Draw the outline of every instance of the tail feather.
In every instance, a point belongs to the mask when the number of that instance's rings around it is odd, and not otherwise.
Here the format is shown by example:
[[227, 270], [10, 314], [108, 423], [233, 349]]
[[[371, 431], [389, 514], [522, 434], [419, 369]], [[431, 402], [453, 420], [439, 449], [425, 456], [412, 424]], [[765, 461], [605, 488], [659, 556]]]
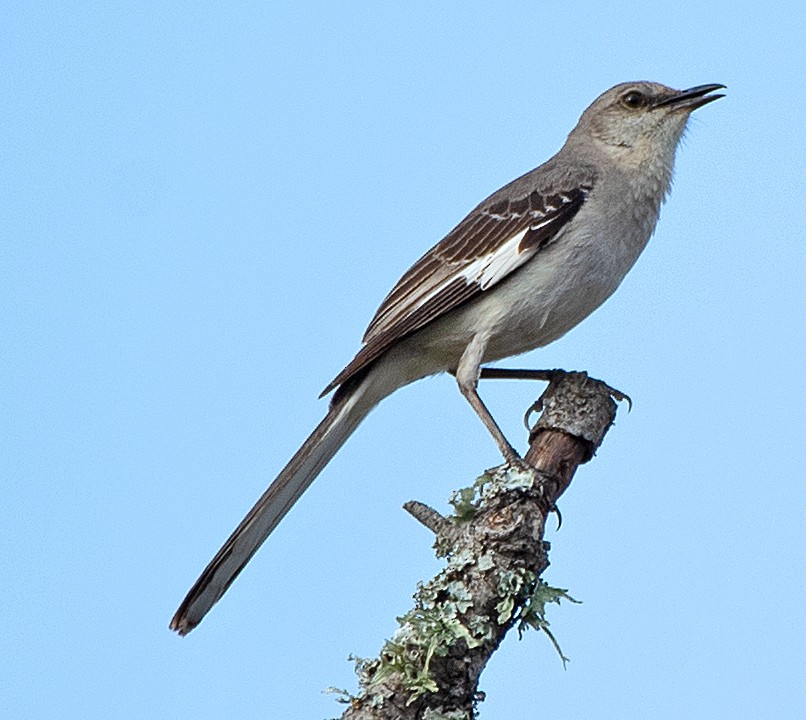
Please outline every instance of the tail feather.
[[238, 526], [202, 573], [181, 604], [168, 626], [181, 635], [185, 635], [198, 625], [207, 613], [220, 598], [280, 521], [345, 442], [376, 403], [366, 402], [365, 393], [366, 385], [361, 384], [347, 395], [338, 397], [324, 418]]

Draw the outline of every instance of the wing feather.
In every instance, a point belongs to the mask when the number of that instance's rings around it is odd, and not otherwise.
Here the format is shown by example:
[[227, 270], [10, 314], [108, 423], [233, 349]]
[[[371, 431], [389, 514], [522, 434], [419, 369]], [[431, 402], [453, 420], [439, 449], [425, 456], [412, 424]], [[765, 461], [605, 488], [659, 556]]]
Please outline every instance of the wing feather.
[[382, 303], [369, 325], [363, 339], [363, 346], [356, 356], [328, 386], [322, 394], [326, 394], [363, 370], [385, 353], [394, 343], [493, 287], [532, 258], [554, 238], [582, 207], [592, 187], [590, 183], [576, 185], [551, 194], [542, 194], [536, 190], [516, 198], [493, 201], [494, 196], [474, 210], [438, 244], [416, 262], [402, 277]]

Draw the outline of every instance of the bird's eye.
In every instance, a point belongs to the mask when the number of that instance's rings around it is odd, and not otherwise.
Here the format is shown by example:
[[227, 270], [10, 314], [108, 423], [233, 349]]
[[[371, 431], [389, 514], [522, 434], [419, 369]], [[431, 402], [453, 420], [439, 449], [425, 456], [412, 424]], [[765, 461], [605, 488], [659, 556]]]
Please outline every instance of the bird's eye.
[[623, 106], [629, 109], [638, 109], [644, 107], [646, 103], [646, 98], [641, 92], [633, 90], [626, 93], [622, 96], [621, 101]]

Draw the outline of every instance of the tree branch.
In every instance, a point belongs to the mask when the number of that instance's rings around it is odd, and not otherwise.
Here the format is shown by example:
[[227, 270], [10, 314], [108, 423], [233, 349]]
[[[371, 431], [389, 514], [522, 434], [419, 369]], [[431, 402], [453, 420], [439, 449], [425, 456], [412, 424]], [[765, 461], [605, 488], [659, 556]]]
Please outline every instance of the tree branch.
[[533, 408], [543, 412], [530, 433], [530, 447], [522, 463], [498, 467], [484, 473], [471, 487], [455, 492], [450, 500], [455, 512], [449, 519], [420, 502], [406, 503], [406, 509], [436, 535], [436, 553], [446, 559], [446, 568], [416, 592], [414, 608], [400, 619], [400, 626], [376, 659], [356, 661], [361, 693], [344, 699], [349, 704], [343, 720], [472, 720], [479, 699], [478, 682], [482, 670], [509, 630], [531, 626], [545, 630], [554, 643], [544, 618], [544, 604], [566, 598], [565, 591], [547, 587], [539, 577], [548, 565], [548, 545], [543, 539], [546, 518], [569, 485], [578, 465], [590, 460], [616, 416], [615, 398], [625, 399], [620, 393], [581, 372], [545, 371], [550, 384]]

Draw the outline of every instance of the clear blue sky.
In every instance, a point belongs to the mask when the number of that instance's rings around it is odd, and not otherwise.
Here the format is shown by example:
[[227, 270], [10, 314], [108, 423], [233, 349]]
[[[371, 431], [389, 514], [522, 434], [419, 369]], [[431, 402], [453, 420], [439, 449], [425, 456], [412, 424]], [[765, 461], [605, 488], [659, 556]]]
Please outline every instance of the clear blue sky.
[[[449, 493], [500, 460], [495, 447], [447, 377], [422, 381], [384, 403], [339, 454], [203, 624], [185, 640], [167, 631], [169, 617], [200, 570], [326, 409], [316, 395], [351, 356], [375, 307], [403, 270], [489, 192], [551, 156], [593, 97], [617, 82], [642, 78], [681, 87], [714, 82], [728, 85], [728, 97], [698, 112], [679, 154], [675, 187], [651, 244], [614, 299], [558, 343], [509, 364], [584, 369], [632, 395], [594, 462], [581, 470], [562, 504], [564, 527], [555, 534], [548, 579], [585, 602], [551, 609], [552, 626], [571, 662], [564, 671], [548, 640], [535, 634], [508, 639], [482, 677], [481, 720], [545, 717], [591, 718], [806, 718], [806, 486], [803, 469], [806, 74], [803, 3], [702, 3], [294, 3], [274, 2], [3, 3], [0, 13], [0, 470], [4, 487], [0, 513], [0, 715], [7, 718], [326, 718], [341, 712], [323, 687], [356, 689], [348, 654], [373, 656], [408, 606], [417, 581], [436, 572], [429, 534], [399, 508], [411, 498], [445, 509]], [[488, 382], [481, 390], [508, 434], [523, 448], [521, 417], [541, 386]]]

